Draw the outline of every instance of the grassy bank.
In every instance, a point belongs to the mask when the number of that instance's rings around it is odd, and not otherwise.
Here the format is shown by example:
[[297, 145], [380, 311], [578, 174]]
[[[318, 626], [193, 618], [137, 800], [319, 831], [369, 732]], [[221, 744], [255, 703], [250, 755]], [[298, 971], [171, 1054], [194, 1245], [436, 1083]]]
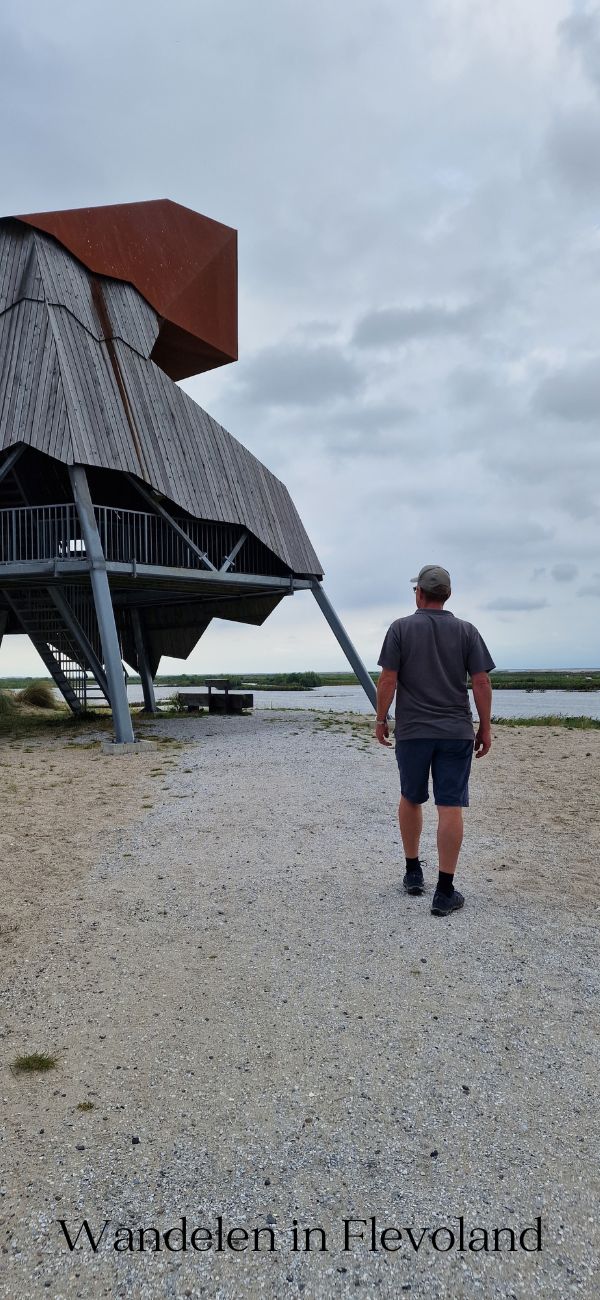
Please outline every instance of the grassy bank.
[[[294, 673], [183, 674], [179, 675], [159, 675], [155, 682], [156, 686], [176, 689], [203, 687], [207, 679], [216, 680], [220, 678], [228, 680], [234, 689], [248, 688], [284, 691], [308, 691], [320, 686], [358, 686], [358, 680], [353, 673], [298, 672]], [[600, 670], [583, 671], [533, 670], [494, 670], [491, 675], [494, 690], [514, 689], [530, 691], [535, 690], [561, 690], [589, 692], [600, 689]], [[16, 677], [0, 679], [0, 690], [20, 690], [40, 678]], [[379, 673], [378, 669], [370, 671], [371, 679], [376, 683]], [[130, 684], [140, 684], [140, 679], [137, 675], [128, 678]]]
[[558, 715], [543, 715], [539, 716], [514, 718], [498, 717], [492, 717], [492, 725], [497, 725], [509, 727], [564, 727], [568, 729], [590, 730], [595, 729], [600, 729], [600, 720], [583, 715], [574, 716]]
[[[492, 727], [526, 727], [563, 728], [571, 730], [600, 730], [600, 719], [591, 718], [585, 715], [541, 715], [537, 716], [509, 718], [492, 716]], [[346, 720], [351, 720], [352, 727], [363, 732], [374, 732], [373, 719], [359, 714], [317, 713], [313, 715], [320, 728], [337, 728], [343, 725]]]
[[585, 691], [600, 690], [600, 671], [581, 672], [549, 671], [508, 671], [496, 670], [491, 673], [493, 689], [552, 690]]
[[[600, 690], [600, 671], [582, 672], [525, 670], [521, 671], [494, 670], [491, 675], [494, 689], [549, 690], [587, 691]], [[258, 689], [289, 690], [310, 690], [319, 686], [358, 686], [358, 680], [353, 673], [306, 672], [283, 674], [231, 674], [227, 678], [236, 689], [251, 687]], [[159, 676], [155, 685], [176, 688], [203, 686], [210, 674], [197, 675]], [[376, 683], [379, 673], [378, 669], [370, 671], [371, 679]], [[228, 676], [224, 674], [216, 674], [215, 679]], [[138, 682], [140, 678], [129, 678], [130, 682]]]

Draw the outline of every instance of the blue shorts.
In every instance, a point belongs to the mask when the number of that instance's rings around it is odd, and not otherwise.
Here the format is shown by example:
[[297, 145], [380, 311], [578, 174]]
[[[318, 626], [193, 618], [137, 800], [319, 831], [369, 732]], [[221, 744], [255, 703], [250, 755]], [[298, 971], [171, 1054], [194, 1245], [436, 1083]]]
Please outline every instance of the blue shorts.
[[433, 739], [396, 740], [396, 755], [400, 774], [401, 792], [408, 801], [417, 804], [425, 803], [429, 797], [429, 776], [431, 771], [435, 804], [443, 806], [469, 807], [468, 783], [474, 749], [474, 740], [456, 739]]

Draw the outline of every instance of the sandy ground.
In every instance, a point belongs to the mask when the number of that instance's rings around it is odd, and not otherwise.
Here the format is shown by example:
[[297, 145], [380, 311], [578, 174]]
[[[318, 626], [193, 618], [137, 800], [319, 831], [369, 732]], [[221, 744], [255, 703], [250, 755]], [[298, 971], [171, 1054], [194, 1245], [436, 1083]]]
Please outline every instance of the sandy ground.
[[[94, 744], [31, 740], [0, 744], [0, 848], [4, 881], [0, 903], [1, 1016], [0, 1293], [1, 1297], [324, 1297], [557, 1298], [596, 1295], [597, 1108], [598, 858], [597, 781], [600, 731], [497, 728], [492, 754], [475, 764], [459, 882], [467, 900], [464, 911], [446, 921], [430, 917], [430, 899], [403, 896], [395, 812], [397, 777], [394, 759], [358, 724], [283, 712], [244, 718], [162, 720], [152, 729], [177, 741], [136, 757], [104, 757]], [[459, 1216], [465, 1244], [503, 1226], [519, 1232], [542, 1217], [542, 1250], [459, 1251]], [[178, 1228], [187, 1216], [188, 1250], [161, 1251], [114, 1249], [130, 1242], [121, 1229]], [[16, 1075], [10, 1067], [18, 1054], [36, 1051], [54, 1054], [58, 1066], [45, 1075]], [[102, 1243], [70, 1253], [59, 1219], [74, 1237], [84, 1217]], [[246, 1229], [248, 1249], [216, 1249], [219, 1214], [225, 1231]], [[434, 811], [429, 805], [422, 851], [435, 878]], [[344, 1251], [344, 1219], [366, 1219], [363, 1238]], [[315, 1227], [311, 1252], [293, 1249], [293, 1224]]]

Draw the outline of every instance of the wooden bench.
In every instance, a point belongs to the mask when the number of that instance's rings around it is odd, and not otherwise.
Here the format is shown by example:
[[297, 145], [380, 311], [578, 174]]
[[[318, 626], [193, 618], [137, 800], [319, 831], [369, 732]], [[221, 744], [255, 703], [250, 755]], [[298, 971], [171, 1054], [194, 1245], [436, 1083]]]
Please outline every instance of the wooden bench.
[[240, 693], [231, 691], [231, 682], [226, 679], [211, 679], [205, 683], [209, 693], [184, 692], [179, 693], [177, 697], [179, 705], [186, 708], [188, 712], [208, 708], [209, 713], [240, 713], [244, 710], [253, 708], [253, 694]]

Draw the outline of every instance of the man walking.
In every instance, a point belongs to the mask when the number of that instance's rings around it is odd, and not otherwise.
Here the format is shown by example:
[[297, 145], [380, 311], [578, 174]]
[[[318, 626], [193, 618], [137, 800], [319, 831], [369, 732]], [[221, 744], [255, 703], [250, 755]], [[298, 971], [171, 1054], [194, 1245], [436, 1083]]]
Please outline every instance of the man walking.
[[[418, 854], [423, 821], [422, 806], [428, 799], [430, 773], [438, 815], [437, 837], [439, 876], [431, 909], [435, 916], [446, 916], [464, 905], [464, 896], [454, 888], [454, 875], [463, 838], [463, 808], [468, 806], [468, 783], [473, 753], [482, 758], [491, 748], [491, 684], [488, 674], [495, 665], [477, 629], [443, 608], [452, 591], [449, 572], [440, 566], [426, 565], [414, 580], [417, 611], [392, 623], [386, 635], [378, 662], [382, 670], [377, 685], [376, 739], [389, 747], [387, 713], [396, 695], [395, 745], [401, 784], [399, 822], [406, 863], [403, 887], [410, 894], [422, 895], [425, 881]], [[470, 677], [480, 723], [475, 738], [467, 688], [467, 673]]]

